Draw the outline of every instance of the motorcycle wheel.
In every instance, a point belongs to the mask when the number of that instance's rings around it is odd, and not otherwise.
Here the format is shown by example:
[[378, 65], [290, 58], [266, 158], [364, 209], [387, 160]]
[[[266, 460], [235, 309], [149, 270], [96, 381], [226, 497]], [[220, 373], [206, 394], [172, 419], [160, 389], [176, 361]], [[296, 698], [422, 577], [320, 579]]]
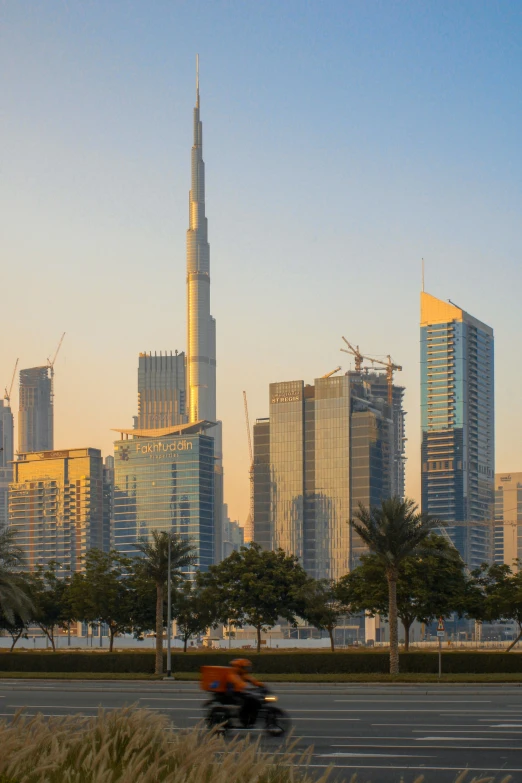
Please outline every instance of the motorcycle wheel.
[[269, 736], [276, 737], [280, 737], [290, 731], [291, 725], [291, 720], [287, 713], [277, 707], [271, 707], [266, 709], [265, 720], [265, 731]]
[[227, 711], [224, 707], [217, 705], [210, 709], [206, 717], [206, 722], [207, 728], [223, 734], [227, 731], [229, 720], [229, 716]]

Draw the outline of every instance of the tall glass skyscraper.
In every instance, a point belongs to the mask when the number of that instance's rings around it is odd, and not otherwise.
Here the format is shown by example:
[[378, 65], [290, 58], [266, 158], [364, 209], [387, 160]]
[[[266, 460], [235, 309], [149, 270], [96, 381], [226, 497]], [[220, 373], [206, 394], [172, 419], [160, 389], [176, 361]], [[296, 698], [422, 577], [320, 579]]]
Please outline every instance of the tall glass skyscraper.
[[9, 484], [12, 480], [13, 469], [11, 464], [14, 457], [14, 422], [9, 400], [6, 396], [6, 400], [0, 400], [0, 528], [8, 523], [8, 492]]
[[[396, 481], [394, 469], [397, 459], [403, 459], [404, 440], [396, 444], [394, 437], [393, 409], [382, 396], [373, 394], [373, 380], [379, 390], [376, 374], [349, 373], [343, 376], [316, 379], [315, 385], [305, 385], [302, 380], [270, 384], [270, 417], [256, 421], [254, 428], [254, 540], [267, 549], [280, 548], [299, 557], [308, 573], [317, 578], [337, 579], [356, 565], [365, 548], [348, 524], [360, 501], [366, 506], [374, 505], [393, 494]], [[393, 387], [402, 402], [402, 387]]]
[[493, 559], [492, 527], [494, 507], [494, 341], [492, 329], [457, 306], [421, 292], [421, 345], [422, 509], [448, 523], [447, 532], [470, 569]]
[[185, 354], [176, 352], [173, 354], [159, 354], [143, 353], [139, 354], [138, 379], [138, 407], [137, 428], [142, 429], [161, 428], [179, 424], [186, 422], [186, 395]]
[[188, 425], [162, 430], [139, 430], [121, 431], [122, 436], [132, 434], [132, 439], [123, 439], [115, 442], [113, 520], [113, 534], [114, 546], [123, 553], [134, 556], [138, 554], [134, 545], [138, 540], [148, 538], [153, 530], [175, 532], [194, 545], [197, 555], [196, 568], [204, 570], [214, 562], [215, 535], [214, 530], [214, 439], [202, 433], [201, 427]]
[[41, 366], [20, 371], [19, 407], [18, 422], [18, 452], [23, 453], [52, 450], [54, 446], [54, 421], [52, 375], [52, 369], [48, 366]]

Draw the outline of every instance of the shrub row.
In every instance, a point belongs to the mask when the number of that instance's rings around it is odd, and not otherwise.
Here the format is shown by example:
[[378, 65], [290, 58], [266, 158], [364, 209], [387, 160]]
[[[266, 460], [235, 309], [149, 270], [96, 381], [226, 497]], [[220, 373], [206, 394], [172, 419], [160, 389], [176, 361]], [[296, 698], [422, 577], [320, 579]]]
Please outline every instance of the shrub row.
[[[62, 652], [20, 652], [0, 653], [0, 677], [2, 671], [21, 672], [131, 673], [154, 674], [154, 652], [118, 652], [114, 653]], [[260, 655], [248, 652], [248, 657], [252, 660], [255, 671], [270, 674], [347, 674], [386, 673], [390, 670], [388, 652], [370, 652], [300, 653], [264, 652]], [[443, 653], [443, 671], [449, 674], [522, 673], [522, 653], [472, 652], [448, 652]], [[233, 654], [215, 651], [183, 654], [172, 653], [172, 671], [177, 672], [198, 672], [201, 665], [226, 665]], [[438, 673], [438, 654], [434, 652], [411, 652], [400, 654], [400, 669], [402, 673]]]

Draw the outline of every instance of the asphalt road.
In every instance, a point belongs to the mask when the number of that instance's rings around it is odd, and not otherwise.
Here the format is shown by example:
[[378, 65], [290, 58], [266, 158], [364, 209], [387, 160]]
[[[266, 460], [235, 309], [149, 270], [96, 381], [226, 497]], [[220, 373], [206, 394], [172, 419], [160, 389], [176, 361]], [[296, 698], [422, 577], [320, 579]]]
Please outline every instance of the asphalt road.
[[[493, 773], [499, 781], [508, 772], [515, 783], [522, 782], [522, 688], [517, 686], [445, 685], [436, 686], [296, 685], [273, 685], [280, 698], [279, 704], [290, 713], [301, 748], [314, 745], [312, 767], [320, 771], [331, 764], [335, 765], [334, 781], [348, 781], [356, 771], [360, 783], [399, 783], [401, 776], [409, 783], [422, 773], [426, 783], [453, 781], [463, 768], [470, 768], [469, 780], [480, 773]], [[100, 704], [107, 709], [135, 703], [148, 708], [165, 712], [178, 727], [194, 726], [202, 717], [201, 704], [204, 696], [194, 683], [119, 681], [28, 681], [0, 680], [0, 718], [7, 718], [21, 707], [26, 707], [29, 714], [40, 712], [47, 716], [80, 713], [93, 716]], [[267, 740], [268, 746], [277, 751], [279, 741]]]

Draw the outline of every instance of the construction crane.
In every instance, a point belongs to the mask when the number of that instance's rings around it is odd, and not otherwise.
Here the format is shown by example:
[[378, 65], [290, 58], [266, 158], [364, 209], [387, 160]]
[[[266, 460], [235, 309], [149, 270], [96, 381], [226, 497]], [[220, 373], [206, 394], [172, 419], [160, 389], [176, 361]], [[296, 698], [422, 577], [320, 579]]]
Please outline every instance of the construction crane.
[[6, 401], [8, 406], [10, 406], [11, 395], [14, 382], [19, 359], [17, 357], [16, 361], [9, 390], [5, 386], [5, 393], [4, 398]]
[[355, 368], [356, 372], [360, 372], [362, 367], [362, 363], [365, 358], [359, 351], [359, 346], [353, 346], [343, 335], [342, 339], [346, 344], [349, 350], [342, 348], [340, 350], [346, 353], [353, 355], [355, 360]]
[[344, 336], [342, 338], [348, 347], [348, 350], [343, 348], [339, 349], [343, 352], [353, 355], [355, 359], [355, 366], [356, 372], [361, 372], [363, 361], [369, 361], [372, 365], [377, 364], [386, 368], [387, 381], [388, 387], [388, 403], [391, 407], [393, 400], [393, 373], [396, 371], [402, 371], [402, 366], [396, 364], [392, 362], [390, 355], [387, 356], [387, 362], [377, 358], [364, 355], [359, 351], [359, 346], [354, 347]]
[[54, 365], [56, 361], [59, 352], [64, 339], [66, 333], [64, 332], [62, 335], [57, 348], [55, 352], [54, 356], [52, 360], [48, 358], [47, 360], [48, 366], [51, 370], [51, 378], [54, 374]]
[[341, 366], [338, 366], [338, 367], [331, 371], [323, 375], [322, 378], [328, 378], [332, 376], [336, 373], [340, 371], [342, 369]]
[[248, 408], [247, 396], [246, 391], [243, 391], [244, 406], [245, 418], [247, 433], [249, 453], [249, 458], [250, 462], [249, 467], [250, 496], [249, 499], [249, 527], [245, 531], [245, 542], [247, 543], [253, 540], [254, 508], [254, 462]]
[[62, 335], [57, 348], [53, 357], [52, 360], [49, 357], [47, 360], [47, 365], [50, 369], [51, 379], [51, 403], [54, 399], [54, 381], [53, 383], [54, 375], [54, 366], [66, 333], [64, 332]]

